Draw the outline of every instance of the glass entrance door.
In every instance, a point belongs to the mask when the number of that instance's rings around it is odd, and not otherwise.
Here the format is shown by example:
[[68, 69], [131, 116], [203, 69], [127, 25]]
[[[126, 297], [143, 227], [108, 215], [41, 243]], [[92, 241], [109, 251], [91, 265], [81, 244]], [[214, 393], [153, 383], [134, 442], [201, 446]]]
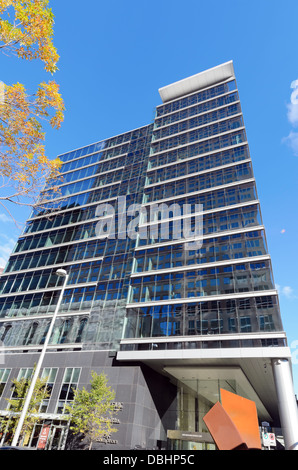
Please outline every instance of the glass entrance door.
[[66, 429], [62, 426], [53, 426], [51, 430], [51, 434], [49, 438], [49, 443], [47, 447], [48, 450], [62, 450], [64, 443], [64, 438]]
[[174, 450], [178, 451], [185, 450], [191, 451], [208, 450], [215, 450], [216, 448], [215, 444], [211, 443], [203, 442], [199, 442], [189, 441], [181, 439], [169, 439], [168, 442], [168, 450]]

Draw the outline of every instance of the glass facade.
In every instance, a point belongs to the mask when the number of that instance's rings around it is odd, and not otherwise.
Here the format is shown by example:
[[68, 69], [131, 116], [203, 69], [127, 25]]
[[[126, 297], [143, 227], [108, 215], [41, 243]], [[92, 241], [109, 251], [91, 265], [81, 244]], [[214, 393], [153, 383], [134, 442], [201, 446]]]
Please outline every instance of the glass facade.
[[[6, 347], [17, 348], [42, 345], [49, 327], [50, 315], [55, 310], [63, 280], [55, 275], [56, 268], [63, 267], [70, 273], [68, 283], [51, 340], [52, 345], [66, 344], [98, 349], [118, 349], [121, 338], [179, 337], [192, 336], [197, 347], [228, 346], [222, 339], [204, 342], [204, 335], [283, 331], [265, 236], [236, 82], [233, 77], [157, 106], [154, 123], [59, 156], [63, 163], [60, 179], [49, 181], [44, 191], [51, 195], [48, 200], [32, 212], [0, 279], [0, 339]], [[194, 230], [195, 222], [193, 215], [199, 206], [204, 209], [200, 227], [204, 242], [197, 248], [186, 248], [185, 239], [175, 236], [175, 221]], [[151, 209], [155, 204], [175, 207], [179, 214], [169, 211], [165, 218], [161, 209], [148, 218]], [[116, 235], [112, 237], [105, 232], [98, 233], [99, 222], [108, 224], [112, 220]], [[129, 237], [123, 221], [124, 210], [127, 224], [138, 212], [140, 216]], [[166, 219], [168, 224], [168, 236], [165, 240], [160, 231]], [[104, 204], [114, 211], [110, 218], [106, 210], [97, 211]], [[119, 199], [125, 197], [125, 208], [119, 209]], [[50, 194], [53, 185], [59, 185], [59, 192]], [[173, 343], [162, 343], [164, 348], [175, 347]], [[193, 347], [189, 341], [180, 347]], [[130, 215], [128, 207], [134, 208]]]
[[[156, 219], [147, 224], [147, 237], [142, 237], [135, 251], [135, 259], [128, 302], [125, 332], [125, 338], [176, 337], [194, 336], [194, 341], [164, 342], [154, 344], [155, 348], [167, 349], [178, 348], [194, 348], [241, 347], [246, 342], [224, 340], [204, 341], [204, 335], [238, 334], [251, 332], [282, 331], [282, 327], [265, 237], [237, 88], [235, 80], [228, 80], [224, 83], [162, 105], [157, 108], [143, 200], [145, 208], [157, 203], [175, 204], [182, 209], [187, 203], [194, 214], [196, 204], [202, 204], [204, 209], [202, 224], [203, 243], [199, 249], [186, 249], [182, 240], [173, 240], [174, 221], [169, 225], [170, 241], [162, 241]], [[126, 343], [122, 345], [122, 350], [152, 349], [152, 344], [135, 342], [130, 345]], [[250, 346], [266, 346], [273, 343], [259, 340]], [[284, 341], [274, 343], [284, 346]]]
[[63, 279], [54, 274], [58, 267], [64, 266], [70, 274], [68, 283], [50, 344], [83, 344], [98, 343], [100, 347], [116, 347], [120, 340], [125, 313], [125, 306], [133, 263], [133, 251], [137, 241], [120, 237], [111, 241], [96, 235], [98, 219], [96, 211], [99, 204], [103, 202], [114, 204], [119, 196], [125, 196], [127, 204], [140, 204], [142, 200], [153, 125], [149, 125], [114, 138], [59, 156], [63, 163], [60, 180], [49, 182], [45, 190], [49, 192], [52, 185], [59, 184], [59, 194], [40, 209], [33, 211], [18, 241], [5, 269], [5, 273], [1, 278], [0, 285], [0, 339], [6, 347], [12, 347], [42, 345], [50, 322], [49, 315], [55, 311]]
[[[111, 449], [119, 437], [119, 447], [129, 450], [140, 447], [185, 450], [216, 448], [203, 422], [203, 416], [220, 397], [220, 387], [256, 401], [262, 421], [278, 420], [273, 375], [269, 373], [271, 358], [288, 354], [271, 266], [236, 81], [233, 73], [215, 80], [212, 70], [207, 73], [207, 81], [199, 78], [194, 86], [192, 76], [177, 87], [174, 83], [167, 99], [160, 90], [163, 103], [157, 107], [153, 123], [58, 156], [62, 162], [61, 176], [54, 181], [49, 181], [40, 196], [40, 205], [33, 210], [0, 277], [0, 339], [6, 362], [0, 370], [0, 416], [9, 413], [6, 399], [12, 395], [11, 380], [16, 377], [30, 377], [43, 345], [63, 287], [63, 279], [55, 274], [58, 268], [64, 268], [69, 275], [42, 368], [49, 396], [40, 403], [40, 420], [25, 440], [25, 446], [41, 447], [40, 435], [47, 435], [46, 449], [63, 449], [66, 445], [68, 426], [64, 415], [65, 405], [72, 403], [75, 389], [89, 386], [91, 371], [106, 372], [115, 391], [117, 408], [121, 410], [116, 438], [105, 444]], [[11, 442], [10, 432], [0, 435], [0, 444]], [[193, 434], [192, 438], [183, 436], [184, 432]]]

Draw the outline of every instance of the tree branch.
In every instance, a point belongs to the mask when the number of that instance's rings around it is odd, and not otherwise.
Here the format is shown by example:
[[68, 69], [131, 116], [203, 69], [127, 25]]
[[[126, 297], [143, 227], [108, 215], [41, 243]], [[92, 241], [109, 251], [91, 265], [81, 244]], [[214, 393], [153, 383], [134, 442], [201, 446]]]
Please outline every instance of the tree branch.
[[20, 229], [22, 226], [23, 225], [16, 221], [16, 220], [12, 214], [6, 206], [0, 201], [0, 205], [4, 208], [11, 218], [15, 224], [18, 229]]

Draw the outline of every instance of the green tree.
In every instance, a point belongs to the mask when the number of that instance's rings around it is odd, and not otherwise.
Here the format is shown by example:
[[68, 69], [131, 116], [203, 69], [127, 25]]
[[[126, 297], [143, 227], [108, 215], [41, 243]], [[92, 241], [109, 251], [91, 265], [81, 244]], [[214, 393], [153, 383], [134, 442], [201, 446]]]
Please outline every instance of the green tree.
[[[15, 379], [12, 380], [13, 393], [12, 398], [6, 399], [9, 404], [9, 412], [7, 416], [3, 417], [0, 423], [0, 428], [1, 432], [7, 432], [13, 436], [17, 426], [31, 382], [31, 378], [26, 378], [24, 377], [19, 380]], [[33, 429], [34, 425], [40, 421], [39, 411], [42, 401], [49, 397], [49, 393], [46, 386], [47, 381], [47, 377], [42, 378], [38, 378], [32, 396], [26, 417], [25, 418], [20, 436], [19, 443], [21, 444], [24, 440], [26, 435], [30, 435]]]
[[76, 389], [74, 392], [74, 400], [72, 404], [66, 406], [66, 412], [69, 413], [69, 418], [71, 423], [70, 430], [77, 434], [83, 434], [89, 444], [89, 451], [92, 447], [93, 442], [100, 439], [108, 436], [112, 433], [118, 431], [113, 426], [113, 419], [117, 411], [114, 403], [115, 393], [108, 385], [108, 381], [105, 374], [97, 374], [91, 371], [91, 387], [89, 392], [84, 386], [82, 390]]

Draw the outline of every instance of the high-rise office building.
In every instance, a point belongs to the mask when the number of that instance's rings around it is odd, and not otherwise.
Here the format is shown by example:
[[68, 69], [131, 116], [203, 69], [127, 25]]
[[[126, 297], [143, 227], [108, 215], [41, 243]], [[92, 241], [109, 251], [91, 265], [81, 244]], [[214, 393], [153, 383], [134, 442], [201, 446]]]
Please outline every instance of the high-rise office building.
[[[39, 447], [41, 431], [48, 430], [46, 449], [61, 449], [79, 445], [69, 435], [63, 407], [73, 399], [73, 388], [88, 386], [93, 371], [106, 373], [118, 403], [117, 433], [93, 445], [100, 449], [165, 448], [170, 449], [215, 448], [202, 418], [220, 398], [220, 387], [255, 401], [259, 420], [282, 429], [287, 449], [297, 443], [297, 409], [291, 376], [291, 357], [282, 323], [248, 145], [232, 61], [159, 89], [162, 103], [157, 106], [154, 123], [61, 155], [63, 180], [48, 183], [48, 191], [54, 183], [59, 185], [59, 193], [55, 193], [31, 214], [0, 279], [0, 337], [4, 354], [0, 371], [1, 415], [9, 413], [6, 399], [12, 395], [12, 378], [29, 377], [38, 358], [62, 289], [63, 279], [55, 275], [58, 268], [66, 269], [69, 277], [42, 369], [52, 394], [40, 406], [41, 421], [26, 438], [25, 445]], [[9, 442], [9, 435], [3, 432], [1, 443]]]

